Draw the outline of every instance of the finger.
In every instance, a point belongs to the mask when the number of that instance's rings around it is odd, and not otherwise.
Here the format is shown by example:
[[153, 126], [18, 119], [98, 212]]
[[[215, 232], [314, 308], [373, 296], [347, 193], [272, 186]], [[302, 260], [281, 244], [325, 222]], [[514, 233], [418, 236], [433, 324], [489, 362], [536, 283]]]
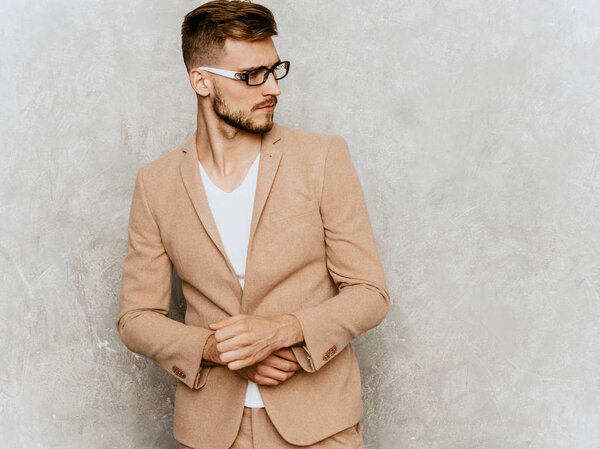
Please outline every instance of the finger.
[[[250, 363], [244, 366], [249, 366], [257, 362], [251, 348], [246, 347], [238, 349], [224, 352], [219, 354], [219, 356], [222, 362], [226, 363], [245, 360], [249, 361]], [[242, 366], [238, 366], [235, 370], [241, 368]]]
[[271, 355], [263, 360], [261, 363], [283, 371], [290, 372], [297, 371], [301, 368], [299, 364], [295, 362], [275, 356], [276, 355]]
[[272, 353], [276, 355], [287, 360], [296, 361], [295, 355], [291, 349], [287, 347], [285, 347], [277, 350]]
[[272, 386], [279, 385], [280, 381], [267, 377], [256, 374], [251, 380], [256, 383], [258, 384], [265, 385], [270, 385]]
[[291, 355], [285, 354], [287, 353], [282, 354], [278, 354], [276, 350], [273, 354], [274, 357], [273, 362], [284, 361], [286, 362], [286, 365], [282, 365], [281, 363], [275, 366], [288, 366], [288, 370], [297, 370], [301, 368], [299, 364], [292, 351], [290, 349]]
[[265, 356], [261, 351], [255, 352], [251, 347], [247, 347], [234, 351], [230, 351], [220, 356], [222, 361], [227, 364], [230, 369], [234, 370], [254, 365], [262, 361]]
[[289, 372], [280, 370], [268, 365], [266, 365], [262, 364], [257, 364], [255, 370], [256, 374], [262, 376], [278, 380], [278, 381], [282, 382], [286, 380], [294, 374], [294, 372]]
[[254, 362], [248, 359], [244, 359], [240, 360], [235, 360], [226, 364], [230, 370], [238, 370], [238, 369], [247, 367], [252, 365]]
[[250, 380], [258, 384], [263, 385], [276, 385], [280, 382], [276, 379], [273, 379], [267, 376], [263, 376], [256, 373], [256, 364], [251, 366], [233, 371], [237, 374], [242, 378], [246, 380]]
[[293, 354], [293, 351], [288, 347], [282, 347], [273, 352], [279, 355], [286, 355]]
[[219, 342], [224, 341], [228, 339], [247, 332], [248, 326], [244, 325], [242, 321], [238, 320], [237, 321], [229, 323], [216, 331], [214, 334], [215, 339]]
[[250, 340], [247, 334], [237, 334], [231, 337], [220, 341], [218, 339], [215, 347], [220, 353], [224, 353], [230, 351], [247, 348], [248, 348], [254, 345], [249, 344]]

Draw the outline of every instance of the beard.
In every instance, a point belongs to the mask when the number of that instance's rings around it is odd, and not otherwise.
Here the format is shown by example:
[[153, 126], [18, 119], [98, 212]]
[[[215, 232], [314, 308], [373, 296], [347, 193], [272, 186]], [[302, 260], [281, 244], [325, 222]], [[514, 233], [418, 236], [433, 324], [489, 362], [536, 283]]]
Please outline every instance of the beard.
[[[233, 127], [246, 132], [254, 134], [263, 134], [271, 130], [273, 126], [273, 115], [272, 113], [266, 123], [258, 124], [252, 121], [244, 112], [239, 110], [237, 111], [232, 110], [224, 100], [220, 90], [219, 90], [215, 84], [214, 89], [213, 109], [216, 115], [227, 124]], [[277, 98], [273, 97], [272, 103], [276, 104]], [[267, 105], [259, 105], [259, 107]]]

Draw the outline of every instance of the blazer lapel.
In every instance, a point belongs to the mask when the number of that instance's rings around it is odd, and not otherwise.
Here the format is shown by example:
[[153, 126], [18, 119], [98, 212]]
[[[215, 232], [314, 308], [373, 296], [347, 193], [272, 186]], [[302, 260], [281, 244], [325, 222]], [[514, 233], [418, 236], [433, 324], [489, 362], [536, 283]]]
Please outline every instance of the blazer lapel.
[[180, 170], [184, 185], [202, 225], [228, 265], [231, 275], [234, 279], [239, 299], [241, 303], [242, 293], [248, 291], [248, 261], [253, 239], [261, 215], [272, 185], [282, 154], [281, 150], [274, 145], [280, 139], [278, 125], [274, 124], [272, 130], [264, 134], [261, 143], [261, 153], [257, 177], [257, 182], [251, 222], [246, 269], [246, 275], [243, 292], [233, 266], [227, 255], [214, 220], [202, 181], [199, 169], [196, 145], [196, 132], [191, 136], [182, 147], [185, 154], [181, 164]]
[[[251, 249], [254, 235], [272, 185], [279, 165], [282, 154], [281, 148], [274, 144], [280, 140], [279, 130], [275, 124], [271, 131], [263, 136], [261, 147], [261, 153], [257, 177], [257, 180], [249, 238], [248, 255]], [[248, 272], [248, 264], [245, 271]]]
[[183, 151], [186, 153], [180, 167], [180, 170], [184, 185], [191, 200], [195, 210], [204, 228], [222, 255], [226, 260], [231, 271], [235, 274], [234, 270], [227, 256], [211, 211], [203, 185], [199, 168], [196, 147], [196, 133], [194, 133], [183, 146]]

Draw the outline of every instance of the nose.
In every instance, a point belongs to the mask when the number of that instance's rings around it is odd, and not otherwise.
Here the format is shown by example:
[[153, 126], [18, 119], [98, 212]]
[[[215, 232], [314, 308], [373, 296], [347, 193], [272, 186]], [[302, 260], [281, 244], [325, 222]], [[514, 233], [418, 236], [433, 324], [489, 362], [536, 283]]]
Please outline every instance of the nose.
[[277, 96], [281, 94], [278, 84], [278, 82], [275, 78], [274, 73], [269, 73], [267, 80], [262, 86], [263, 86], [262, 92], [264, 96]]

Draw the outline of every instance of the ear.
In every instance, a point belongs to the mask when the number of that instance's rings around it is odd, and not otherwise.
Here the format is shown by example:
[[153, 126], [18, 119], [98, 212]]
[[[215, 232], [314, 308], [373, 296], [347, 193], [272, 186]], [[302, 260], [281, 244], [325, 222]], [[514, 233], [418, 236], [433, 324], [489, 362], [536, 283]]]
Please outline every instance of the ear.
[[209, 95], [212, 87], [211, 80], [205, 77], [202, 72], [194, 68], [189, 73], [189, 77], [190, 83], [195, 92], [199, 95], [204, 97]]

